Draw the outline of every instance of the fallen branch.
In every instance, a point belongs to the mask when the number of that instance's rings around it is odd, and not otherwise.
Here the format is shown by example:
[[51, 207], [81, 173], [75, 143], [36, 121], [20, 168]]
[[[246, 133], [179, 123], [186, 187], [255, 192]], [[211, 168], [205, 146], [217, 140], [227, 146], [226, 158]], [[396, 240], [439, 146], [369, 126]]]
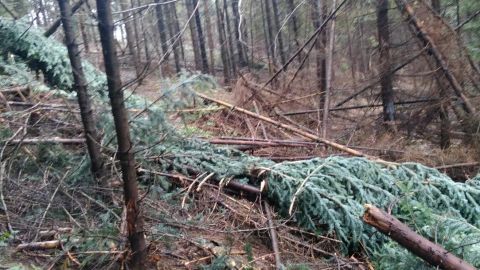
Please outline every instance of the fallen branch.
[[276, 231], [274, 225], [271, 212], [269, 206], [266, 202], [264, 202], [264, 206], [268, 221], [269, 229], [273, 252], [274, 252], [276, 269], [280, 269], [284, 268], [282, 266], [278, 244], [278, 240]]
[[51, 240], [53, 241], [35, 242], [27, 243], [18, 245], [16, 249], [17, 252], [25, 250], [35, 250], [52, 249], [56, 249], [61, 247], [61, 241], [59, 240]]
[[281, 128], [288, 130], [297, 134], [332, 147], [339, 150], [350, 154], [356, 156], [365, 157], [378, 162], [386, 164], [394, 164], [365, 154], [361, 152], [348, 147], [307, 132], [289, 125], [284, 124], [262, 115], [254, 113], [245, 109], [237, 107], [226, 102], [208, 97], [208, 96], [198, 93], [196, 95], [206, 100], [211, 101], [231, 109], [261, 120]]
[[58, 144], [84, 144], [86, 139], [82, 138], [65, 138], [53, 137], [51, 138], [29, 138], [18, 140], [13, 140], [5, 142], [9, 145], [24, 144], [39, 144], [43, 143]]
[[374, 227], [381, 232], [391, 238], [410, 251], [435, 267], [439, 267], [443, 269], [460, 270], [475, 270], [475, 268], [466, 262], [455, 256], [437, 244], [431, 242], [427, 239], [417, 234], [407, 226], [392, 216], [372, 205], [367, 204], [365, 207], [365, 211], [363, 217], [364, 222]]

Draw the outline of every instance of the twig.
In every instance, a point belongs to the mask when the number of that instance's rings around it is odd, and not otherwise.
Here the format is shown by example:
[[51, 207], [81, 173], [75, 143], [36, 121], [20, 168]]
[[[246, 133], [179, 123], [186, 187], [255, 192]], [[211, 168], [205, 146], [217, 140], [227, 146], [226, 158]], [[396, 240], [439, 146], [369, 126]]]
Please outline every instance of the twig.
[[5, 170], [5, 165], [6, 161], [3, 160], [3, 156], [9, 140], [10, 141], [14, 139], [21, 131], [24, 127], [20, 127], [7, 141], [4, 145], [0, 153], [0, 200], [2, 205], [3, 211], [4, 209], [7, 224], [7, 228], [12, 235], [14, 232], [13, 227], [12, 229], [10, 218], [8, 212], [7, 206], [5, 202], [3, 191], [3, 185]]
[[64, 175], [60, 180], [59, 183], [56, 188], [50, 199], [48, 204], [39, 222], [38, 229], [36, 234], [34, 240], [37, 240], [40, 232], [40, 229], [43, 224], [45, 218], [48, 212], [57, 193], [65, 178], [69, 175], [70, 171], [71, 170], [67, 170], [67, 171]]
[[369, 155], [367, 155], [361, 152], [340, 144], [320, 137], [316, 135], [309, 133], [294, 127], [290, 126], [274, 120], [268, 117], [254, 113], [245, 109], [237, 107], [226, 102], [208, 97], [208, 96], [199, 93], [195, 93], [200, 97], [206, 100], [208, 100], [245, 114], [261, 120], [276, 126], [280, 127], [298, 134], [310, 139], [323, 143], [334, 148], [350, 154], [355, 156], [359, 156], [368, 158], [379, 163], [387, 165], [395, 165], [395, 163], [385, 161]]
[[264, 206], [268, 221], [270, 234], [273, 252], [274, 252], [276, 269], [282, 269], [282, 266], [278, 244], [277, 234], [273, 223], [271, 211], [270, 212], [269, 205], [265, 202], [264, 201]]

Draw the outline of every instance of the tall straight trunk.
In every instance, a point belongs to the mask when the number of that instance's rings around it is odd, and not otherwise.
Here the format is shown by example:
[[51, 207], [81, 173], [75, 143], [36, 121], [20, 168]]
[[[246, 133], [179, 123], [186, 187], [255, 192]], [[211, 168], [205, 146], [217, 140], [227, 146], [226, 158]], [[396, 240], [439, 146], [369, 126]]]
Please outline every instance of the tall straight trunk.
[[269, 31], [267, 20], [266, 18], [267, 18], [265, 9], [265, 1], [261, 0], [263, 1], [260, 1], [261, 13], [263, 30], [264, 34], [264, 40], [265, 48], [269, 70], [270, 74], [272, 72], [271, 63], [273, 63], [273, 57], [272, 57], [270, 48], [271, 48], [270, 42]]
[[280, 22], [279, 20], [281, 15], [280, 15], [278, 7], [278, 0], [272, 0], [272, 4], [274, 24], [274, 33], [276, 33], [276, 36], [278, 40], [278, 49], [280, 57], [281, 63], [282, 65], [286, 63], [286, 57], [283, 42], [283, 36], [280, 27], [281, 27]]
[[[291, 31], [293, 34], [295, 45], [295, 50], [299, 48], [301, 45], [299, 39], [298, 19], [296, 14], [295, 13], [295, 8], [296, 8], [294, 0], [287, 0], [287, 4], [288, 10], [290, 13], [290, 25]], [[298, 59], [303, 59], [303, 55], [299, 55]]]
[[[327, 74], [326, 50], [327, 36], [327, 31], [323, 30], [319, 35], [315, 42], [316, 56], [316, 85], [318, 92], [318, 106], [319, 110], [317, 116], [319, 123], [321, 118], [320, 115], [320, 110], [323, 109], [325, 102], [325, 95], [327, 88], [326, 82]], [[315, 0], [314, 5], [312, 9], [312, 18], [314, 29], [318, 29], [326, 18], [325, 7], [326, 5], [323, 0]]]
[[263, 0], [264, 4], [264, 8], [265, 14], [264, 18], [265, 18], [268, 35], [267, 39], [268, 39], [270, 55], [272, 59], [273, 64], [275, 65], [276, 60], [275, 60], [274, 41], [274, 31], [272, 19], [270, 3], [270, 0]]
[[220, 5], [220, 1], [224, 1], [222, 0], [215, 0], [216, 13], [217, 17], [217, 23], [218, 37], [220, 46], [222, 63], [223, 72], [224, 78], [224, 82], [226, 83], [230, 82], [230, 68], [228, 52], [227, 48], [226, 39], [224, 19], [221, 6]]
[[[138, 12], [134, 11], [133, 13], [132, 11], [133, 16], [134, 17], [129, 19], [131, 19], [134, 32], [135, 41], [135, 45], [138, 59], [138, 62], [141, 63], [142, 58], [141, 41], [139, 33], [138, 20]], [[135, 2], [136, 1], [132, 0], [130, 2], [130, 8], [135, 8]]]
[[246, 53], [244, 44], [242, 44], [241, 40], [243, 40], [242, 35], [241, 37], [242, 31], [241, 33], [242, 29], [239, 29], [240, 20], [240, 16], [238, 8], [239, 1], [237, 0], [231, 0], [231, 3], [234, 21], [234, 29], [231, 30], [235, 32], [235, 38], [237, 47], [238, 61], [240, 67], [245, 67], [247, 64]]
[[[167, 29], [165, 25], [165, 18], [166, 18], [164, 10], [164, 6], [161, 3], [165, 1], [161, 0], [155, 0], [155, 4], [156, 2], [157, 4], [155, 7], [157, 23], [157, 27], [159, 35], [159, 39], [162, 51], [162, 54], [166, 55], [165, 58], [168, 62], [168, 58], [169, 56], [167, 54], [168, 50], [168, 46]], [[168, 20], [168, 21], [171, 25], [172, 20]]]
[[95, 122], [90, 98], [87, 89], [87, 83], [84, 74], [78, 44], [76, 41], [73, 24], [71, 8], [67, 0], [58, 0], [59, 8], [60, 6], [62, 25], [64, 30], [66, 43], [74, 80], [81, 117], [84, 130], [84, 134], [86, 141], [88, 153], [91, 161], [91, 170], [96, 179], [99, 179], [104, 176], [104, 163], [102, 158], [99, 144], [96, 143], [99, 137], [95, 128]]
[[233, 44], [233, 37], [231, 25], [230, 21], [230, 17], [227, 4], [229, 0], [224, 0], [223, 3], [224, 3], [223, 10], [225, 18], [224, 22], [225, 22], [226, 27], [226, 31], [228, 39], [228, 46], [227, 46], [229, 53], [229, 58], [230, 58], [229, 62], [231, 66], [231, 70], [233, 74], [233, 75], [237, 73], [237, 64], [238, 62], [236, 57], [235, 56], [235, 50]]
[[187, 18], [188, 19], [190, 19], [189, 24], [190, 31], [192, 44], [193, 54], [194, 52], [195, 69], [200, 70], [202, 66], [201, 59], [201, 54], [199, 46], [199, 38], [197, 29], [197, 25], [195, 21], [195, 15], [193, 14], [195, 7], [193, 0], [186, 0]]
[[184, 64], [184, 66], [186, 66], [186, 62], [184, 45], [184, 41], [182, 35], [180, 34], [181, 32], [179, 23], [179, 19], [176, 6], [176, 2], [173, 2], [171, 6], [170, 7], [170, 13], [173, 14], [173, 19], [174, 17], [173, 24], [176, 35], [180, 35], [179, 41], [178, 46], [179, 44], [181, 58]]
[[[61, 18], [57, 18], [52, 24], [44, 33], [43, 35], [46, 37], [49, 37], [56, 32], [56, 31], [60, 26], [61, 22]], [[72, 7], [71, 9], [73, 14], [88, 0], [78, 0]], [[51, 14], [58, 14], [60, 13], [56, 10], [56, 6], [54, 4], [53, 7], [53, 12], [52, 10]]]
[[207, 36], [207, 41], [209, 54], [210, 68], [210, 74], [214, 75], [215, 73], [215, 63], [214, 52], [215, 48], [214, 44], [213, 33], [211, 18], [212, 14], [210, 12], [210, 6], [211, 2], [207, 1], [203, 1], [204, 5], [205, 20]]
[[83, 12], [79, 14], [79, 29], [80, 27], [81, 34], [83, 41], [83, 46], [85, 50], [86, 54], [90, 52], [89, 41], [88, 33], [86, 30], [85, 21], [84, 17], [86, 14], [87, 13]]
[[[141, 17], [140, 25], [141, 35], [142, 33], [143, 45], [145, 54], [145, 58], [147, 63], [147, 66], [150, 60], [150, 52], [148, 44], [148, 36], [146, 24], [145, 20], [146, 21], [150, 24], [150, 20], [148, 20], [149, 16], [146, 15]], [[141, 4], [142, 4], [140, 0], [136, 0], [137, 6], [141, 6]]]
[[[333, 69], [333, 59], [335, 39], [335, 27], [336, 21], [335, 17], [331, 20], [331, 24], [329, 40], [329, 45], [327, 59], [326, 85], [325, 99], [323, 113], [323, 120], [322, 137], [325, 138], [327, 137], [328, 121], [330, 97], [332, 91]], [[335, 10], [336, 6], [336, 0], [333, 0], [332, 6], [332, 10]]]
[[[134, 29], [131, 22], [132, 19], [131, 12], [122, 12], [122, 15], [124, 22], [128, 49], [133, 61], [137, 77], [141, 74], [141, 70], [139, 58], [135, 42], [135, 36]], [[121, 10], [129, 10], [131, 5], [129, 0], [119, 0], [120, 2]]]
[[201, 21], [199, 9], [199, 5], [198, 0], [192, 0], [192, 5], [194, 8], [197, 7], [194, 16], [196, 27], [198, 38], [198, 42], [200, 49], [201, 65], [203, 74], [204, 73], [209, 73], [208, 60], [205, 43], [205, 38]]
[[[177, 32], [175, 24], [178, 26], [178, 22], [175, 18], [176, 11], [176, 7], [175, 3], [171, 3], [166, 6], [166, 14], [167, 14], [166, 18], [169, 37], [170, 43], [173, 49], [174, 60], [176, 71], [177, 73], [181, 72], [181, 66], [180, 62], [181, 54], [179, 48], [179, 44], [181, 44], [181, 37], [178, 37], [179, 33]], [[177, 40], [176, 42], [177, 38], [179, 38], [178, 42]], [[168, 47], [164, 49], [168, 49]]]
[[126, 219], [127, 223], [128, 237], [132, 251], [131, 269], [144, 269], [143, 264], [146, 258], [146, 248], [145, 237], [143, 229], [143, 219], [140, 210], [134, 154], [129, 131], [129, 125], [128, 114], [124, 102], [124, 96], [121, 83], [119, 66], [115, 48], [115, 42], [113, 34], [114, 29], [111, 10], [111, 2], [107, 0], [97, 0], [98, 24], [103, 53], [108, 85], [108, 89], [117, 138], [118, 148], [117, 158], [119, 158], [121, 167], [124, 193], [124, 198], [126, 209]]
[[379, 47], [379, 63], [381, 90], [383, 109], [383, 116], [385, 123], [390, 124], [395, 120], [395, 114], [394, 95], [392, 83], [391, 65], [390, 46], [390, 35], [388, 13], [389, 4], [387, 0], [377, 0], [377, 23]]

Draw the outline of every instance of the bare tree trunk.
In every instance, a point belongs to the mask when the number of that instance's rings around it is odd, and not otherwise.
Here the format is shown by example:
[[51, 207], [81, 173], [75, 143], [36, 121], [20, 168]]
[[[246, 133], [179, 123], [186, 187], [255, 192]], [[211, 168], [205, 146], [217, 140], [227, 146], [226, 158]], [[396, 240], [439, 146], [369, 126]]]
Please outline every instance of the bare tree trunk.
[[[238, 8], [239, 1], [237, 0], [231, 0], [231, 3], [234, 21], [234, 29], [231, 30], [235, 32], [236, 45], [237, 45], [238, 62], [240, 67], [245, 67], [247, 64], [247, 59], [245, 48], [241, 41], [241, 34], [242, 34], [239, 30], [240, 16]], [[245, 27], [245, 25], [242, 26]]]
[[[336, 20], [334, 16], [331, 21], [330, 35], [329, 40], [329, 46], [327, 60], [326, 84], [325, 100], [324, 104], [323, 117], [323, 121], [322, 136], [324, 139], [327, 137], [328, 121], [329, 109], [329, 105], [330, 96], [332, 88], [333, 72], [333, 55], [334, 51], [335, 33], [335, 28]], [[333, 0], [332, 6], [332, 10], [335, 10], [336, 6], [336, 0]]]
[[262, 0], [260, 2], [263, 31], [264, 31], [264, 40], [265, 46], [269, 71], [271, 74], [272, 72], [272, 65], [274, 61], [273, 57], [271, 54], [271, 47], [269, 30], [266, 13], [266, 9], [265, 7], [266, 1]]
[[81, 33], [83, 41], [83, 46], [85, 50], [86, 53], [90, 53], [89, 40], [88, 34], [86, 30], [85, 21], [84, 17], [86, 14], [87, 13], [83, 12], [79, 14], [79, 26]]
[[[165, 18], [167, 18], [167, 16], [165, 16], [164, 7], [161, 3], [164, 1], [162, 0], [157, 0], [154, 2], [158, 4], [155, 7], [157, 23], [157, 27], [159, 35], [159, 39], [162, 51], [162, 54], [166, 55], [165, 57], [166, 61], [168, 61], [168, 55], [165, 54], [167, 54], [168, 50], [168, 46], [167, 29], [165, 25]], [[167, 21], [171, 24], [173, 22], [170, 20]]]
[[118, 157], [120, 162], [122, 173], [125, 206], [126, 206], [128, 237], [132, 251], [131, 269], [144, 269], [143, 264], [146, 257], [146, 248], [145, 237], [143, 229], [143, 218], [140, 210], [134, 154], [132, 144], [130, 139], [128, 115], [125, 106], [119, 67], [118, 61], [115, 49], [113, 31], [113, 23], [111, 9], [111, 2], [107, 0], [97, 0], [98, 20], [98, 24], [103, 52], [105, 67], [108, 83], [108, 90], [117, 137], [118, 147]]
[[171, 6], [170, 7], [170, 13], [173, 14], [173, 19], [174, 17], [173, 24], [176, 35], [180, 35], [179, 41], [179, 45], [181, 58], [184, 64], [184, 66], [186, 66], [185, 51], [184, 46], [184, 42], [183, 38], [180, 34], [181, 30], [180, 31], [179, 18], [177, 13], [176, 2], [173, 2]]
[[283, 65], [285, 64], [287, 59], [286, 58], [283, 41], [283, 36], [280, 27], [281, 26], [279, 20], [281, 15], [280, 15], [278, 7], [278, 0], [272, 0], [272, 4], [274, 24], [274, 33], [276, 33], [275, 37], [276, 36], [278, 40], [278, 43], [279, 47], [278, 47], [281, 63]]
[[195, 15], [193, 14], [195, 6], [193, 2], [195, 0], [186, 0], [187, 18], [188, 19], [192, 16], [194, 16], [190, 19], [189, 24], [189, 26], [191, 35], [192, 47], [194, 55], [195, 67], [195, 69], [200, 70], [202, 67], [200, 51], [199, 44], [199, 39], [196, 22], [195, 21]]
[[203, 31], [203, 29], [200, 17], [199, 6], [198, 0], [192, 0], [192, 6], [197, 9], [196, 10], [194, 16], [196, 27], [198, 38], [198, 43], [200, 48], [200, 52], [202, 72], [206, 74], [209, 70], [208, 64], [208, 60], [205, 43], [205, 37]]
[[230, 76], [230, 69], [229, 58], [226, 41], [226, 37], [224, 25], [224, 19], [220, 4], [219, 2], [223, 0], [215, 0], [217, 19], [217, 26], [219, 42], [221, 51], [222, 67], [223, 67], [224, 81], [226, 83], [230, 82], [231, 77]]
[[377, 0], [377, 23], [379, 47], [379, 53], [380, 51], [379, 59], [381, 91], [383, 110], [383, 115], [384, 121], [387, 125], [391, 125], [395, 119], [395, 114], [394, 95], [392, 83], [391, 63], [390, 48], [390, 35], [388, 13], [389, 4], [387, 0]]
[[235, 57], [235, 50], [233, 44], [233, 38], [230, 20], [230, 16], [229, 15], [227, 1], [229, 0], [223, 0], [223, 5], [224, 3], [223, 9], [223, 13], [225, 18], [224, 21], [226, 26], [226, 30], [228, 43], [227, 49], [228, 48], [229, 59], [230, 66], [232, 73], [231, 75], [233, 76], [237, 73], [237, 69], [236, 65], [238, 61], [237, 62], [237, 57]]
[[[135, 43], [134, 29], [131, 23], [132, 15], [131, 17], [131, 12], [122, 12], [122, 17], [124, 22], [128, 49], [133, 61], [137, 77], [141, 74], [141, 70], [138, 53], [137, 54], [137, 49]], [[131, 5], [129, 0], [119, 0], [120, 2], [121, 9], [122, 11], [129, 10]]]
[[[290, 22], [290, 26], [291, 30], [293, 33], [294, 39], [296, 46], [295, 45], [295, 50], [299, 48], [300, 48], [301, 45], [299, 39], [299, 34], [298, 19], [296, 13], [295, 15], [295, 10], [296, 6], [294, 0], [287, 0], [288, 11], [291, 13]], [[303, 54], [300, 54], [298, 58], [299, 60], [303, 59]]]
[[215, 65], [214, 50], [215, 50], [213, 34], [211, 18], [212, 14], [210, 12], [210, 6], [211, 2], [207, 1], [204, 1], [204, 7], [205, 19], [207, 35], [207, 41], [209, 53], [210, 69], [210, 74], [215, 75]]
[[[326, 82], [327, 74], [326, 50], [327, 36], [327, 31], [322, 31], [319, 35], [315, 42], [316, 54], [316, 83], [318, 94], [318, 106], [319, 110], [317, 116], [319, 123], [320, 121], [320, 109], [324, 108], [325, 100], [325, 95], [327, 88]], [[312, 9], [312, 18], [314, 29], [318, 29], [321, 25], [322, 21], [326, 19], [326, 14], [324, 14], [325, 10], [326, 10], [324, 1], [320, 0], [315, 0], [313, 4], [315, 5]]]
[[[66, 43], [74, 80], [77, 96], [87, 147], [91, 162], [91, 170], [96, 179], [100, 179], [104, 176], [104, 163], [101, 156], [100, 147], [96, 141], [99, 137], [95, 128], [95, 122], [93, 114], [93, 111], [87, 89], [87, 83], [84, 74], [80, 55], [78, 45], [76, 41], [73, 25], [71, 8], [67, 0], [58, 0], [59, 7], [60, 7], [62, 23], [65, 35]], [[105, 186], [106, 186], [106, 183], [101, 183]]]
[[[174, 59], [176, 71], [177, 73], [181, 72], [181, 66], [180, 62], [181, 54], [179, 49], [179, 45], [183, 47], [181, 37], [178, 37], [180, 31], [176, 29], [179, 28], [178, 24], [178, 20], [174, 19], [176, 18], [176, 4], [174, 3], [169, 3], [166, 8], [167, 13], [166, 11], [167, 17], [166, 15], [168, 31], [170, 43], [173, 48]], [[177, 36], [179, 40], [176, 42], [177, 38]], [[164, 12], [161, 14], [165, 14]]]
[[270, 0], [263, 0], [264, 4], [265, 17], [264, 15], [264, 17], [266, 22], [266, 26], [267, 32], [268, 34], [266, 38], [268, 41], [269, 50], [273, 65], [275, 66], [276, 62], [276, 60], [274, 48], [274, 33], [273, 26], [272, 17], [271, 13]]

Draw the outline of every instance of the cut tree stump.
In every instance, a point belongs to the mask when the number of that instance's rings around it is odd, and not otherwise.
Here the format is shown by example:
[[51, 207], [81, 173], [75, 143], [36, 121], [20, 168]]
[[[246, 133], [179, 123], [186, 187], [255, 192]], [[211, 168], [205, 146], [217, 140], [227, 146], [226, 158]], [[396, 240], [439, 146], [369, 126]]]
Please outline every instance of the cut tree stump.
[[432, 242], [415, 232], [406, 225], [401, 222], [394, 217], [388, 214], [375, 206], [367, 204], [365, 207], [365, 211], [363, 217], [364, 222], [374, 227], [381, 232], [394, 240], [404, 247], [430, 264], [435, 267], [439, 267], [443, 269], [452, 270], [475, 270], [475, 267], [457, 257], [442, 247]]

